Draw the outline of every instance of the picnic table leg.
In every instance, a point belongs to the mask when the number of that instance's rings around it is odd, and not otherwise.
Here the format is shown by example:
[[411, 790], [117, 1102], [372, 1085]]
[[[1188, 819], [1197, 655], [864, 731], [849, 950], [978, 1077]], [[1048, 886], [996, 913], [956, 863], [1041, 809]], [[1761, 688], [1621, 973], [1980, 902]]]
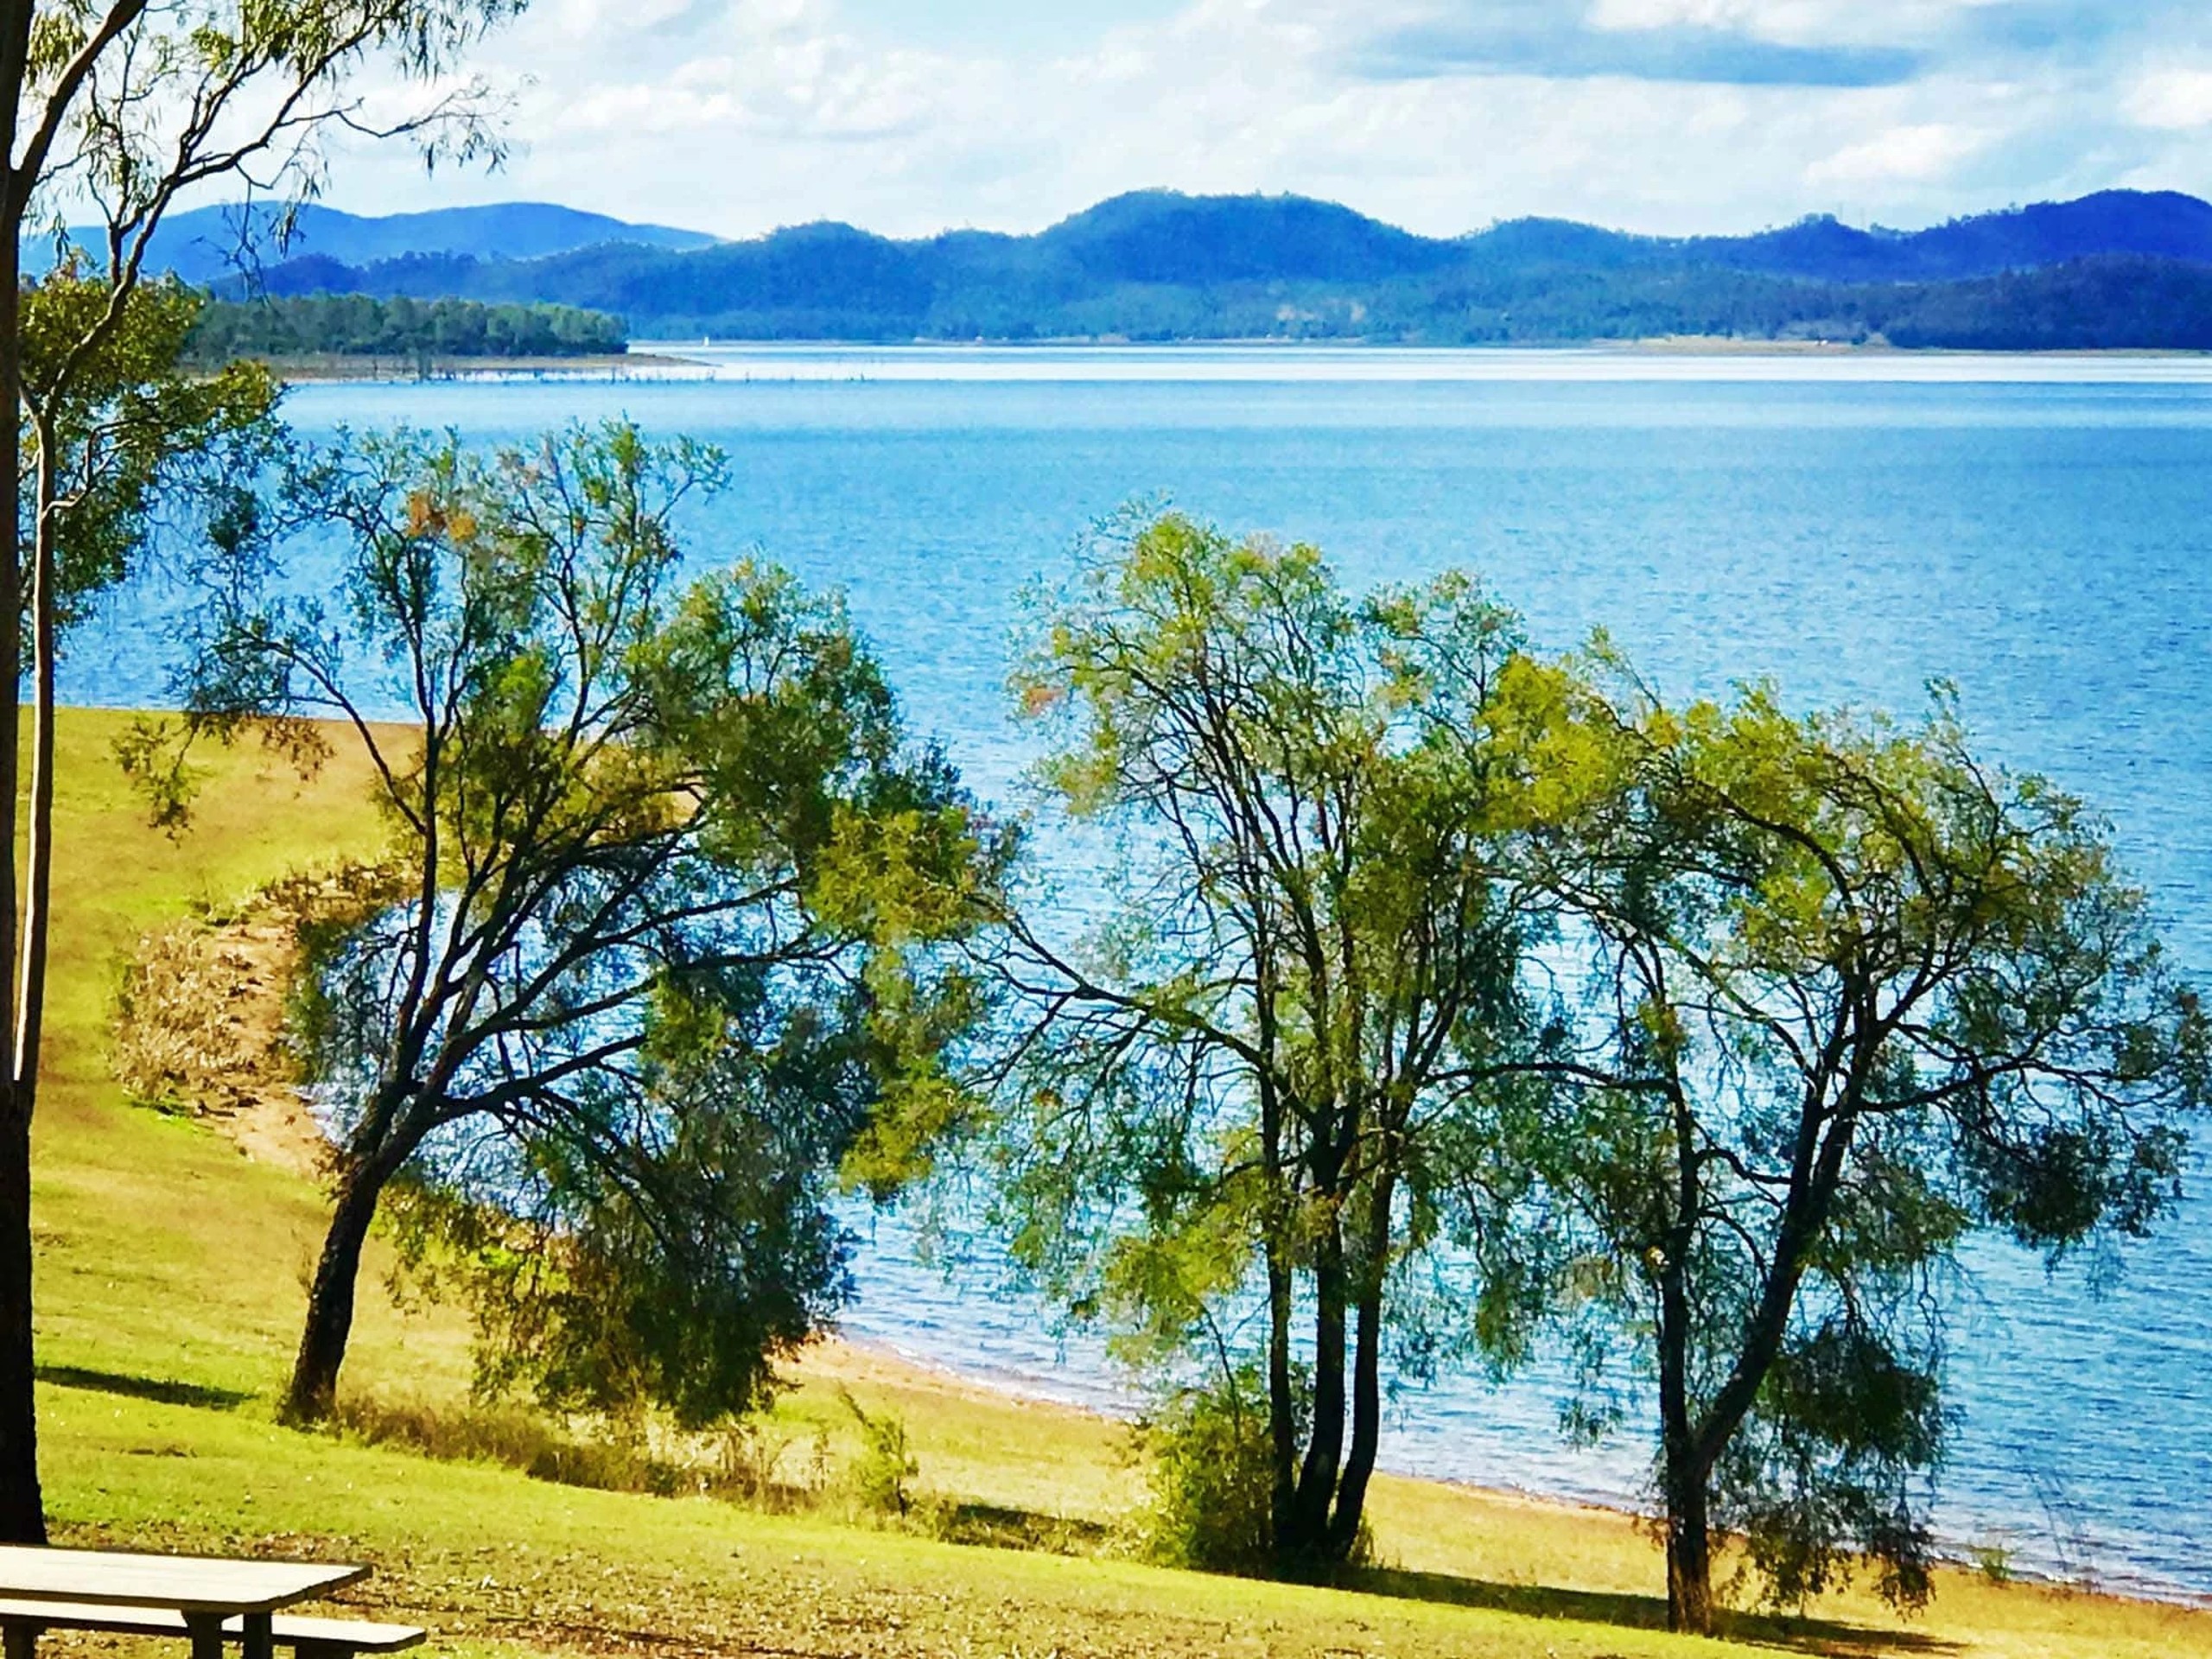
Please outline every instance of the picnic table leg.
[[243, 1619], [243, 1659], [273, 1659], [272, 1616], [267, 1612], [246, 1614]]
[[11, 1621], [4, 1626], [4, 1659], [34, 1659], [40, 1627], [36, 1624]]
[[187, 1613], [186, 1618], [190, 1636], [193, 1659], [223, 1659], [223, 1619], [219, 1614]]

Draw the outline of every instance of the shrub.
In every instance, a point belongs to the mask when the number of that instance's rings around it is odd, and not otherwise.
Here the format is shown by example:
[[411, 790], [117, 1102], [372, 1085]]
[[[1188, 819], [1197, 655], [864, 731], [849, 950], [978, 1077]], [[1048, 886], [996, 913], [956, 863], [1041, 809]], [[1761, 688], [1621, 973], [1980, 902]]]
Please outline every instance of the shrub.
[[867, 1413], [848, 1389], [840, 1387], [839, 1395], [861, 1430], [861, 1450], [847, 1474], [855, 1497], [865, 1509], [877, 1514], [905, 1517], [913, 1504], [909, 1485], [920, 1471], [903, 1419], [888, 1410]]
[[147, 936], [124, 969], [115, 995], [114, 1073], [132, 1102], [170, 1112], [229, 1114], [289, 1087], [295, 1079], [281, 1044], [282, 982], [289, 971], [289, 943], [280, 927], [258, 912], [251, 918], [227, 918], [222, 925], [193, 918]]
[[1137, 1427], [1138, 1444], [1147, 1466], [1148, 1501], [1143, 1520], [1144, 1553], [1162, 1565], [1256, 1576], [1274, 1571], [1272, 1445], [1263, 1385], [1255, 1369], [1247, 1367], [1207, 1386], [1178, 1391]]
[[1970, 1561], [1986, 1582], [1997, 1586], [2007, 1585], [2014, 1581], [2017, 1576], [2011, 1549], [2002, 1544], [1994, 1542], [1973, 1545], [1969, 1550]]
[[817, 1428], [808, 1465], [795, 1478], [787, 1468], [794, 1446], [793, 1435], [773, 1433], [758, 1419], [746, 1418], [725, 1425], [719, 1436], [715, 1464], [706, 1482], [709, 1491], [731, 1501], [778, 1511], [788, 1511], [816, 1500], [827, 1483], [823, 1471], [827, 1463], [826, 1433]]

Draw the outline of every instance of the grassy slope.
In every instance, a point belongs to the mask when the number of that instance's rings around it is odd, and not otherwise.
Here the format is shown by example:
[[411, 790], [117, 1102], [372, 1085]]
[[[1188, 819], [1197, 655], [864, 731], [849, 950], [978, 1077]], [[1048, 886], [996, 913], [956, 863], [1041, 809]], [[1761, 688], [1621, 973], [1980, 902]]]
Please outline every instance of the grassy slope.
[[[143, 930], [373, 837], [355, 766], [342, 759], [307, 787], [250, 752], [218, 758], [196, 833], [174, 846], [142, 828], [105, 751], [122, 716], [73, 712], [65, 725], [54, 1036], [37, 1138], [42, 1400], [49, 1500], [62, 1536], [156, 1547], [213, 1546], [355, 1555], [378, 1566], [363, 1602], [428, 1622], [445, 1649], [602, 1653], [659, 1649], [805, 1655], [1681, 1655], [1719, 1649], [1656, 1633], [1656, 1554], [1624, 1517], [1397, 1480], [1379, 1483], [1374, 1504], [1381, 1553], [1394, 1565], [1369, 1595], [1228, 1581], [1099, 1560], [958, 1546], [811, 1518], [770, 1516], [704, 1499], [661, 1499], [556, 1488], [496, 1467], [452, 1464], [277, 1429], [270, 1420], [317, 1232], [319, 1196], [301, 1179], [251, 1162], [208, 1129], [124, 1106], [109, 1079], [103, 1031], [117, 969]], [[1009, 1401], [835, 1347], [809, 1363], [807, 1383], [779, 1412], [785, 1433], [836, 1420], [836, 1384], [906, 1414], [918, 1446], [925, 1488], [946, 1499], [1103, 1524], [1127, 1509], [1134, 1486], [1112, 1427], [1074, 1411]], [[2212, 1616], [1949, 1573], [1929, 1617], [1900, 1629], [1864, 1596], [1840, 1598], [1797, 1626], [1746, 1623], [1742, 1636], [1814, 1651], [2050, 1655], [2212, 1654]], [[465, 1345], [450, 1316], [399, 1314], [370, 1286], [346, 1385], [391, 1398], [454, 1399], [464, 1387]]]

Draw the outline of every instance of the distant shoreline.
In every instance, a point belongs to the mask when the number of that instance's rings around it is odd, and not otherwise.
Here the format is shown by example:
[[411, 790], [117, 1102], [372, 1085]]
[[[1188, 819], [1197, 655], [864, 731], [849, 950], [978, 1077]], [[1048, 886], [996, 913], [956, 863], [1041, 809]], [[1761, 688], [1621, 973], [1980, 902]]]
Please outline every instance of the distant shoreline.
[[1899, 347], [1884, 340], [1766, 340], [1725, 336], [1690, 335], [1578, 340], [1446, 344], [1359, 339], [1236, 336], [1142, 340], [1107, 335], [989, 339], [908, 338], [904, 339], [706, 337], [699, 340], [664, 338], [639, 341], [626, 360], [692, 363], [684, 352], [791, 353], [819, 351], [945, 353], [963, 352], [1126, 351], [1166, 353], [1190, 351], [1313, 352], [1449, 354], [1471, 357], [1541, 354], [1829, 358], [1878, 357], [1924, 360], [1993, 358], [2019, 360], [2212, 359], [2212, 351], [2159, 347], [2032, 348]]
[[640, 341], [639, 354], [681, 361], [718, 384], [788, 385], [990, 384], [1281, 385], [1677, 383], [1824, 385], [2212, 386], [2212, 353], [2168, 352], [1963, 352], [1669, 337], [1569, 346], [1418, 346], [1252, 340], [1187, 341], [1166, 344], [1059, 340], [998, 344], [912, 341], [898, 343]]
[[698, 363], [645, 351], [569, 356], [492, 357], [433, 357], [427, 364], [410, 355], [329, 354], [260, 358], [276, 378], [286, 384], [357, 383], [414, 383], [451, 380], [512, 380], [657, 378], [696, 372]]
[[[1582, 362], [1689, 360], [1924, 364], [1979, 362], [2016, 364], [2212, 363], [2212, 353], [2158, 348], [1997, 351], [1896, 347], [1883, 342], [1745, 340], [1716, 336], [1673, 336], [1550, 344], [1428, 346], [1394, 342], [1258, 337], [1137, 341], [1107, 337], [991, 340], [730, 340], [645, 341], [626, 353], [558, 357], [438, 357], [425, 364], [413, 356], [331, 354], [260, 359], [285, 385], [658, 381], [715, 378], [726, 356], [755, 356], [771, 360], [823, 354], [885, 354], [905, 361], [986, 353], [1012, 359], [1052, 352], [1198, 358], [1208, 353], [1289, 359], [1362, 356], [1381, 362], [1394, 358], [1501, 363], [1533, 358]], [[871, 377], [793, 376], [797, 378], [863, 378]]]

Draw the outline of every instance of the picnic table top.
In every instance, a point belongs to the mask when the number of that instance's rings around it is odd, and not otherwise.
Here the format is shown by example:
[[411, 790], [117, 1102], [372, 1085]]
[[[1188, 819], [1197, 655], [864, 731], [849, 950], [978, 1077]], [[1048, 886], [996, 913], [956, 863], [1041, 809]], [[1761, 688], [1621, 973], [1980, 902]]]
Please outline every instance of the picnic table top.
[[0, 1599], [173, 1608], [181, 1612], [231, 1615], [265, 1613], [359, 1581], [372, 1572], [366, 1566], [176, 1555], [31, 1546], [0, 1546]]

